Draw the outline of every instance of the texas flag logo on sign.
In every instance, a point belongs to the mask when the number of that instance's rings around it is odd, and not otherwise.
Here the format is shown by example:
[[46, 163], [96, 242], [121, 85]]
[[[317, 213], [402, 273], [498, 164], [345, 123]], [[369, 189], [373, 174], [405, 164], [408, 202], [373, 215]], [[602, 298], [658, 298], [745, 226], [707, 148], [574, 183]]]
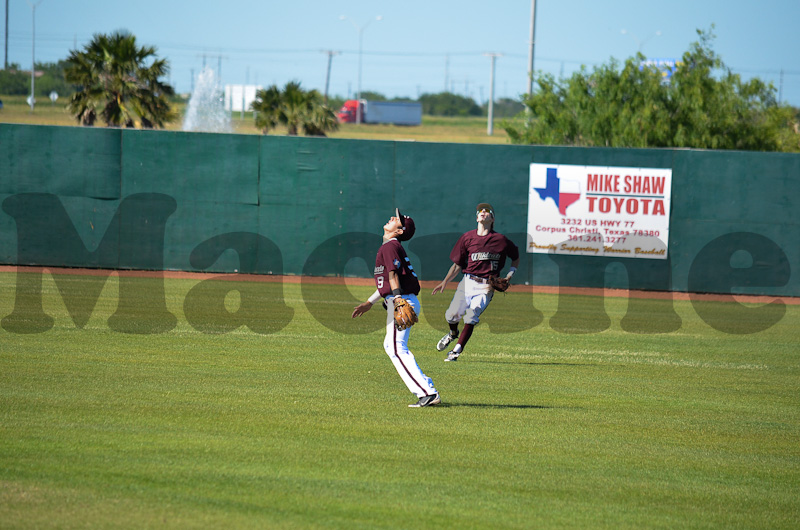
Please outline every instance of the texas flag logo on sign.
[[546, 168], [546, 181], [544, 187], [533, 187], [543, 202], [551, 198], [561, 215], [565, 216], [568, 207], [580, 199], [580, 184], [578, 181], [568, 180], [563, 181], [558, 177], [557, 168]]

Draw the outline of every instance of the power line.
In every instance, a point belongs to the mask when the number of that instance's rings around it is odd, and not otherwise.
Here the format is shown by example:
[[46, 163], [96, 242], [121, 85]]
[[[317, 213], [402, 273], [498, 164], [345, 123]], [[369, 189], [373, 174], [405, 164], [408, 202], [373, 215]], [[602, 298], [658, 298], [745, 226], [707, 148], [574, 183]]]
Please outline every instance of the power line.
[[[423, 52], [409, 51], [371, 51], [363, 50], [361, 54], [379, 57], [481, 57], [485, 51], [427, 51]], [[219, 53], [236, 54], [266, 54], [270, 55], [305, 54], [319, 54], [319, 48], [271, 48], [249, 47], [214, 47]], [[95, 35], [86, 35], [36, 32], [37, 45], [54, 44], [62, 44], [69, 48], [74, 46], [74, 42], [89, 42]], [[800, 75], [800, 70], [789, 70], [780, 68], [770, 69], [725, 65], [734, 72], [753, 74], [788, 75]], [[208, 45], [171, 42], [163, 42], [157, 45], [160, 55], [164, 55], [163, 50], [180, 50], [198, 53], [202, 53], [208, 49]], [[601, 62], [559, 57], [551, 57], [536, 55], [536, 61], [545, 61], [569, 64], [581, 64], [590, 66], [604, 63]], [[19, 45], [25, 47], [29, 45], [31, 34], [27, 32], [11, 30], [7, 35], [10, 45]], [[517, 59], [527, 59], [527, 55], [520, 53], [501, 52], [504, 58]], [[340, 54], [358, 54], [358, 50], [341, 50]]]

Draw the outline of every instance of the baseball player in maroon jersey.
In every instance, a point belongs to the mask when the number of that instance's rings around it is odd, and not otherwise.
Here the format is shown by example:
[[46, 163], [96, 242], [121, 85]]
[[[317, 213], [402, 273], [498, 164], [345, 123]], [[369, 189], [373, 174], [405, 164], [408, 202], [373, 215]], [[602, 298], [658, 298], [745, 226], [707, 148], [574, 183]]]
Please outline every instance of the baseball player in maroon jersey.
[[386, 333], [384, 341], [384, 348], [401, 378], [408, 388], [419, 400], [409, 407], [425, 407], [439, 404], [441, 400], [432, 380], [424, 374], [418, 365], [414, 356], [408, 349], [408, 340], [411, 329], [398, 330], [395, 324], [393, 298], [400, 295], [411, 304], [418, 316], [422, 310], [417, 296], [420, 290], [419, 280], [400, 242], [410, 240], [416, 230], [413, 219], [402, 215], [397, 208], [394, 215], [383, 227], [383, 242], [377, 254], [374, 272], [374, 277], [377, 289], [367, 301], [355, 307], [351, 318], [356, 318], [369, 310], [379, 299], [383, 298], [387, 309]]
[[[453, 264], [440, 284], [433, 289], [433, 295], [443, 291], [447, 283], [463, 271], [464, 275], [457, 288], [452, 302], [444, 315], [451, 329], [437, 344], [437, 350], [442, 351], [453, 341], [459, 339], [448, 355], [445, 361], [457, 361], [471, 336], [474, 328], [479, 322], [480, 316], [487, 308], [492, 299], [494, 291], [487, 279], [491, 276], [498, 276], [504, 267], [507, 258], [511, 259], [511, 267], [505, 278], [510, 280], [516, 271], [520, 261], [518, 247], [510, 240], [493, 229], [495, 217], [492, 206], [487, 203], [477, 204], [477, 229], [465, 233], [459, 238], [450, 255]], [[463, 317], [464, 327], [459, 337], [458, 324]]]

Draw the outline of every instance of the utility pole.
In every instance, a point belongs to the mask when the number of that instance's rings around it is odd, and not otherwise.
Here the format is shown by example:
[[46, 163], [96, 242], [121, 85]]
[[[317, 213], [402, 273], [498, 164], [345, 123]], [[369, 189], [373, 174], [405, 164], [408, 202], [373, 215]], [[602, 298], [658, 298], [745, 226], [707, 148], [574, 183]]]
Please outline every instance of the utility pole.
[[528, 97], [532, 96], [534, 84], [534, 58], [535, 36], [536, 1], [537, 0], [531, 0], [531, 17], [530, 28], [529, 51], [529, 62], [528, 75], [529, 79], [528, 90]]
[[246, 99], [246, 90], [249, 83], [249, 65], [246, 69], [246, 81], [242, 88], [242, 108], [240, 112], [240, 119], [243, 120], [245, 111]]
[[207, 57], [214, 58], [218, 58], [218, 69], [215, 73], [218, 80], [221, 80], [221, 63], [223, 58], [226, 59], [228, 57], [220, 54], [210, 54], [205, 53], [201, 54], [197, 54], [203, 58], [203, 69], [207, 68], [206, 67], [206, 61]]
[[11, 0], [6, 0], [5, 5], [5, 51], [4, 70], [8, 70], [8, 42], [9, 20], [9, 1]]
[[325, 86], [324, 97], [324, 104], [327, 105], [328, 101], [328, 96], [330, 75], [333, 56], [340, 54], [340, 51], [325, 50], [322, 52], [328, 55], [327, 69]]
[[488, 136], [493, 136], [493, 105], [494, 95], [495, 73], [495, 68], [496, 58], [503, 55], [496, 53], [486, 53], [483, 55], [490, 57], [491, 61], [490, 91], [488, 107], [488, 121], [487, 132]]
[[449, 54], [445, 56], [445, 92], [449, 92]]
[[357, 102], [356, 109], [356, 123], [360, 125], [362, 121], [361, 98], [362, 61], [363, 49], [363, 32], [372, 21], [381, 21], [383, 17], [379, 15], [368, 21], [362, 26], [358, 25], [351, 19], [345, 15], [341, 15], [339, 20], [349, 20], [357, 30], [359, 42], [358, 55], [358, 67], [357, 94], [356, 98]]
[[32, 5], [29, 1], [28, 3], [32, 9], [32, 55], [31, 78], [31, 87], [30, 104], [31, 112], [35, 111], [34, 110], [35, 102], [35, 94], [34, 90], [35, 86], [35, 11], [37, 6], [44, 0], [40, 0]]

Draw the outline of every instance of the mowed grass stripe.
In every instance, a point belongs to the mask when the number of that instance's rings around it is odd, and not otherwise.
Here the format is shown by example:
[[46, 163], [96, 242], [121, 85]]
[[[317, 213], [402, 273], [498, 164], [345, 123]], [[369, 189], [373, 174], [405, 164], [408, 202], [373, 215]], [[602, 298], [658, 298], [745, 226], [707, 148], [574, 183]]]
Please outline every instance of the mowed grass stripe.
[[[780, 323], [754, 335], [727, 335], [705, 324], [686, 301], [673, 304], [683, 323], [677, 332], [653, 335], [625, 333], [619, 325], [628, 305], [624, 298], [604, 301], [612, 325], [601, 333], [571, 334], [554, 331], [548, 324], [558, 307], [557, 295], [508, 294], [495, 300], [458, 363], [444, 363], [434, 346], [442, 332], [443, 312], [450, 298], [422, 294], [423, 316], [409, 343], [424, 371], [433, 378], [443, 397], [442, 406], [417, 410], [405, 406], [413, 401], [382, 350], [384, 314], [377, 307], [361, 319], [349, 320], [351, 291], [366, 298], [372, 289], [324, 285], [283, 284], [284, 301], [294, 312], [292, 321], [278, 332], [260, 336], [243, 327], [226, 334], [203, 334], [187, 323], [182, 307], [195, 280], [166, 280], [168, 310], [179, 318], [175, 330], [155, 335], [124, 334], [110, 330], [106, 321], [117, 309], [116, 279], [110, 277], [84, 330], [75, 327], [52, 279], [45, 273], [43, 308], [56, 319], [50, 332], [23, 335], [0, 330], [0, 515], [4, 527], [42, 527], [58, 520], [61, 527], [226, 526], [241, 528], [487, 528], [796, 527], [800, 517], [800, 410], [797, 393], [800, 363], [795, 353], [800, 319], [797, 306], [789, 306]], [[14, 274], [0, 274], [0, 316], [11, 314], [14, 304]], [[519, 332], [503, 332], [523, 327], [532, 304], [545, 315], [542, 323]], [[318, 321], [352, 328], [336, 332]], [[228, 296], [225, 306], [239, 308], [235, 295]]]

